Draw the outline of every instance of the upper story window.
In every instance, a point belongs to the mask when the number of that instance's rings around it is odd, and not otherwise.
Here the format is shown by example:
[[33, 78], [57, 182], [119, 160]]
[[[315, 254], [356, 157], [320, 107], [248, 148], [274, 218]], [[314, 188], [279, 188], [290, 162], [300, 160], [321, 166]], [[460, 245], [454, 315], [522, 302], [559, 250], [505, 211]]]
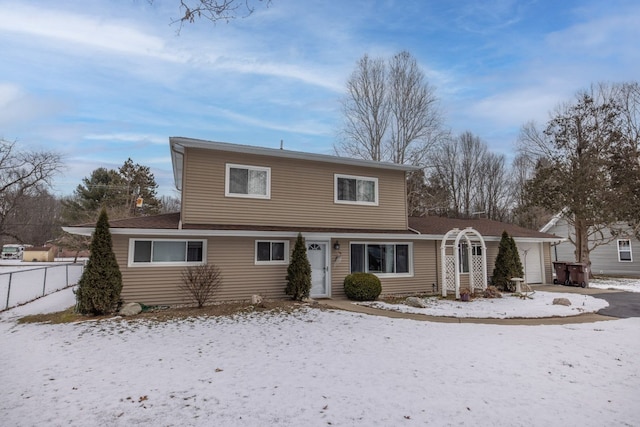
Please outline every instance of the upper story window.
[[334, 201], [337, 203], [361, 204], [370, 205], [378, 205], [378, 179], [371, 177], [365, 177], [335, 174], [335, 196]]
[[256, 241], [255, 252], [255, 264], [288, 264], [289, 252], [289, 241]]
[[129, 251], [129, 265], [173, 265], [196, 264], [204, 263], [206, 251], [206, 240], [185, 240], [163, 239], [146, 240], [142, 239], [131, 239]]
[[631, 243], [629, 239], [621, 239], [617, 241], [618, 249], [618, 257], [620, 262], [632, 262], [632, 252]]
[[373, 273], [379, 276], [396, 276], [401, 275], [408, 276], [412, 276], [412, 245], [409, 243], [400, 244], [394, 243], [352, 243], [350, 246], [351, 272], [362, 272]]
[[231, 197], [261, 198], [266, 199], [270, 199], [270, 181], [271, 169], [268, 167], [263, 167], [232, 164], [226, 164], [225, 192], [225, 196]]

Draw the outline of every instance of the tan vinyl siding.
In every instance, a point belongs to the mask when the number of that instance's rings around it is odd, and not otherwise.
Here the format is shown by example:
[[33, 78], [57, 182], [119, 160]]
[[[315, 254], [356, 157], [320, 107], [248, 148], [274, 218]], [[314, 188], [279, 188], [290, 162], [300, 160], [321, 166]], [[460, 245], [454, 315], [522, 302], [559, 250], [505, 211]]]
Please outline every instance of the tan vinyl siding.
[[[207, 243], [208, 249], [207, 263], [217, 265], [222, 270], [222, 284], [213, 301], [249, 300], [256, 293], [268, 299], [277, 299], [286, 298], [284, 291], [286, 283], [286, 275], [287, 265], [254, 265], [255, 238], [210, 238]], [[122, 298], [128, 302], [140, 302], [148, 305], [165, 304], [179, 304], [188, 302], [179, 287], [181, 280], [181, 273], [185, 267], [159, 267], [155, 266], [135, 267], [127, 267], [129, 236], [114, 236], [114, 249], [123, 277]], [[291, 251], [294, 242], [289, 242]], [[149, 236], [139, 237], [148, 240]]]
[[[255, 265], [255, 238], [245, 237], [212, 237], [207, 240], [207, 262], [218, 266], [222, 269], [223, 283], [213, 301], [223, 301], [249, 300], [252, 295], [257, 294], [268, 299], [280, 299], [287, 298], [285, 293], [287, 265]], [[127, 267], [129, 242], [130, 236], [113, 235], [114, 251], [123, 276], [123, 285], [122, 298], [128, 302], [139, 302], [149, 305], [163, 304], [172, 305], [188, 302], [179, 288], [183, 267]], [[394, 240], [393, 243], [413, 243], [413, 277], [382, 277], [383, 294], [428, 294], [441, 292], [440, 261], [440, 241], [427, 240], [413, 241]], [[368, 239], [354, 239], [347, 241], [341, 239], [341, 248], [338, 252], [329, 244], [331, 266], [331, 298], [345, 298], [343, 287], [344, 278], [350, 273], [350, 242], [379, 242]], [[498, 242], [487, 242], [487, 274], [491, 277], [498, 250]], [[544, 243], [545, 275], [548, 284], [551, 280], [550, 255], [549, 245]], [[468, 286], [468, 274], [461, 274], [461, 287]], [[289, 251], [291, 252], [295, 243], [293, 239], [274, 238], [273, 240], [289, 240]], [[154, 239], [148, 235], [139, 239]]]
[[[433, 241], [413, 241], [413, 277], [384, 277], [380, 279], [382, 284], [382, 294], [432, 294], [434, 288], [433, 284], [438, 282], [437, 278], [436, 257]], [[368, 240], [351, 240], [341, 248], [341, 260], [337, 261], [338, 251], [332, 250], [332, 291], [331, 293], [333, 298], [345, 298], [343, 285], [344, 279], [350, 272], [350, 247], [349, 243], [366, 242], [374, 243], [374, 241]], [[412, 243], [397, 240], [392, 243], [404, 244], [402, 243]]]
[[[406, 229], [407, 224], [406, 205], [405, 172], [399, 171], [301, 160], [188, 148], [185, 153], [185, 168], [183, 190], [183, 205], [182, 220], [184, 224], [217, 224], [295, 226], [355, 228], [371, 230], [380, 229]], [[225, 165], [228, 163], [271, 168], [271, 199], [261, 199], [225, 197]], [[334, 177], [335, 173], [378, 178], [379, 205], [375, 206], [334, 203]]]
[[551, 247], [550, 243], [543, 243], [543, 247], [544, 271], [543, 270], [544, 278], [544, 284], [553, 284], [553, 267], [551, 259]]

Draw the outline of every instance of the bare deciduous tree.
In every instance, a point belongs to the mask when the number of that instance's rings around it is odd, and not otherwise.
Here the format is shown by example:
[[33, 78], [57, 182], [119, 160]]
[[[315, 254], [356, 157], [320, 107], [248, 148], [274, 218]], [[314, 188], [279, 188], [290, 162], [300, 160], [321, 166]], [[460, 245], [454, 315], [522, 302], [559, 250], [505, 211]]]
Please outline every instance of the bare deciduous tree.
[[393, 57], [389, 62], [388, 89], [389, 108], [391, 112], [389, 145], [387, 158], [394, 163], [422, 165], [429, 149], [437, 142], [442, 135], [442, 119], [434, 89], [426, 80], [415, 59], [408, 52], [403, 51]]
[[[185, 23], [193, 23], [197, 20], [204, 19], [210, 21], [215, 24], [219, 21], [223, 21], [228, 22], [239, 17], [248, 17], [254, 12], [256, 3], [263, 3], [268, 7], [272, 0], [179, 0], [180, 17], [175, 19], [172, 23], [178, 23], [181, 29]], [[148, 0], [151, 5], [156, 0]]]
[[356, 68], [347, 83], [347, 96], [342, 102], [345, 124], [343, 130], [343, 143], [335, 150], [339, 153], [353, 157], [379, 161], [383, 160], [383, 146], [389, 123], [389, 103], [387, 98], [386, 79], [386, 68], [383, 58], [370, 59], [368, 55], [364, 55], [358, 62]]
[[576, 247], [576, 261], [590, 264], [590, 252], [597, 246], [608, 243], [621, 231], [617, 228], [620, 221], [638, 226], [637, 213], [640, 206], [640, 161], [638, 146], [638, 127], [640, 100], [637, 83], [611, 85], [605, 84], [594, 85], [588, 90], [579, 92], [572, 103], [563, 104], [556, 109], [543, 132], [537, 131], [530, 126], [524, 128], [520, 142], [520, 151], [537, 160], [535, 175], [526, 185], [526, 194], [530, 204], [561, 213], [574, 232], [569, 234], [569, 239]]
[[37, 198], [46, 193], [47, 188], [51, 187], [51, 180], [59, 171], [62, 165], [61, 156], [55, 152], [43, 151], [20, 151], [15, 143], [0, 139], [0, 238], [8, 237], [16, 241], [24, 242], [24, 237], [19, 234], [20, 229], [11, 222], [20, 219], [18, 214], [21, 208], [32, 198]]
[[504, 156], [499, 155], [489, 152], [486, 144], [470, 132], [465, 132], [456, 138], [447, 140], [432, 155], [430, 160], [433, 170], [429, 180], [440, 185], [445, 189], [446, 198], [440, 202], [447, 205], [446, 214], [458, 217], [469, 217], [476, 213], [484, 215], [492, 219], [504, 220], [506, 216], [510, 200], [508, 188], [509, 177], [506, 169]]
[[509, 208], [512, 200], [511, 185], [511, 179], [505, 163], [505, 156], [494, 153], [487, 152], [482, 159], [482, 170], [479, 172], [476, 185], [477, 193], [476, 200], [473, 209], [476, 212], [482, 212], [489, 218], [496, 220], [503, 221], [507, 220], [509, 213]]
[[442, 124], [442, 117], [434, 89], [427, 82], [415, 59], [407, 52], [400, 52], [388, 61], [388, 66], [382, 58], [371, 59], [366, 54], [357, 63], [356, 68], [347, 83], [347, 94], [342, 102], [344, 117], [344, 123], [341, 133], [341, 141], [333, 147], [337, 154], [377, 161], [387, 161], [405, 164], [423, 165], [429, 151], [445, 133]]
[[[522, 153], [517, 154], [512, 163], [511, 170], [511, 197], [513, 201], [513, 205], [511, 213], [512, 219], [514, 223], [523, 227], [538, 230], [546, 224], [556, 212], [551, 212], [542, 207], [530, 204], [526, 191], [526, 183], [533, 178], [536, 170], [536, 162], [545, 161], [541, 159], [537, 160], [530, 155]], [[527, 132], [531, 131], [536, 126], [530, 122], [526, 127], [528, 128]]]
[[31, 244], [37, 246], [42, 246], [54, 239], [60, 232], [61, 219], [60, 217], [61, 205], [59, 200], [47, 191], [43, 190], [37, 194], [30, 195], [26, 195], [16, 201], [16, 205], [6, 220], [6, 227], [11, 230], [13, 235], [18, 236], [21, 242]]
[[164, 195], [160, 199], [160, 213], [171, 213], [180, 212], [181, 208], [181, 202], [180, 197]]

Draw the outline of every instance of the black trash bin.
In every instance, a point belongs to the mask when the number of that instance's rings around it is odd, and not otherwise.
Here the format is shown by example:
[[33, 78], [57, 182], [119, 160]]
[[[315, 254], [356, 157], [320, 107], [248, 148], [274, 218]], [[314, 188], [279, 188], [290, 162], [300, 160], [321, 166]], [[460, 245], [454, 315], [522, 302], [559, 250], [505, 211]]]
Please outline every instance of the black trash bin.
[[554, 280], [554, 284], [566, 285], [570, 284], [569, 279], [569, 272], [567, 267], [570, 262], [564, 261], [557, 261], [553, 263], [554, 269], [556, 276]]
[[567, 265], [569, 273], [569, 278], [570, 284], [578, 286], [585, 288], [588, 286], [588, 279], [589, 277], [587, 264], [583, 263], [571, 263]]

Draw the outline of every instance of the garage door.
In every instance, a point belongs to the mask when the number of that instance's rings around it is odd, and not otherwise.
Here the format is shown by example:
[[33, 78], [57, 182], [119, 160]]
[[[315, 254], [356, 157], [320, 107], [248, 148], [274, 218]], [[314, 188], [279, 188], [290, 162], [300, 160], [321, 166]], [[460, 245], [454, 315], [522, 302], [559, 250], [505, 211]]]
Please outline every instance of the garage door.
[[525, 278], [527, 283], [533, 284], [538, 283], [543, 283], [542, 265], [541, 258], [541, 245], [538, 243], [516, 243], [522, 265], [525, 270], [526, 277]]

